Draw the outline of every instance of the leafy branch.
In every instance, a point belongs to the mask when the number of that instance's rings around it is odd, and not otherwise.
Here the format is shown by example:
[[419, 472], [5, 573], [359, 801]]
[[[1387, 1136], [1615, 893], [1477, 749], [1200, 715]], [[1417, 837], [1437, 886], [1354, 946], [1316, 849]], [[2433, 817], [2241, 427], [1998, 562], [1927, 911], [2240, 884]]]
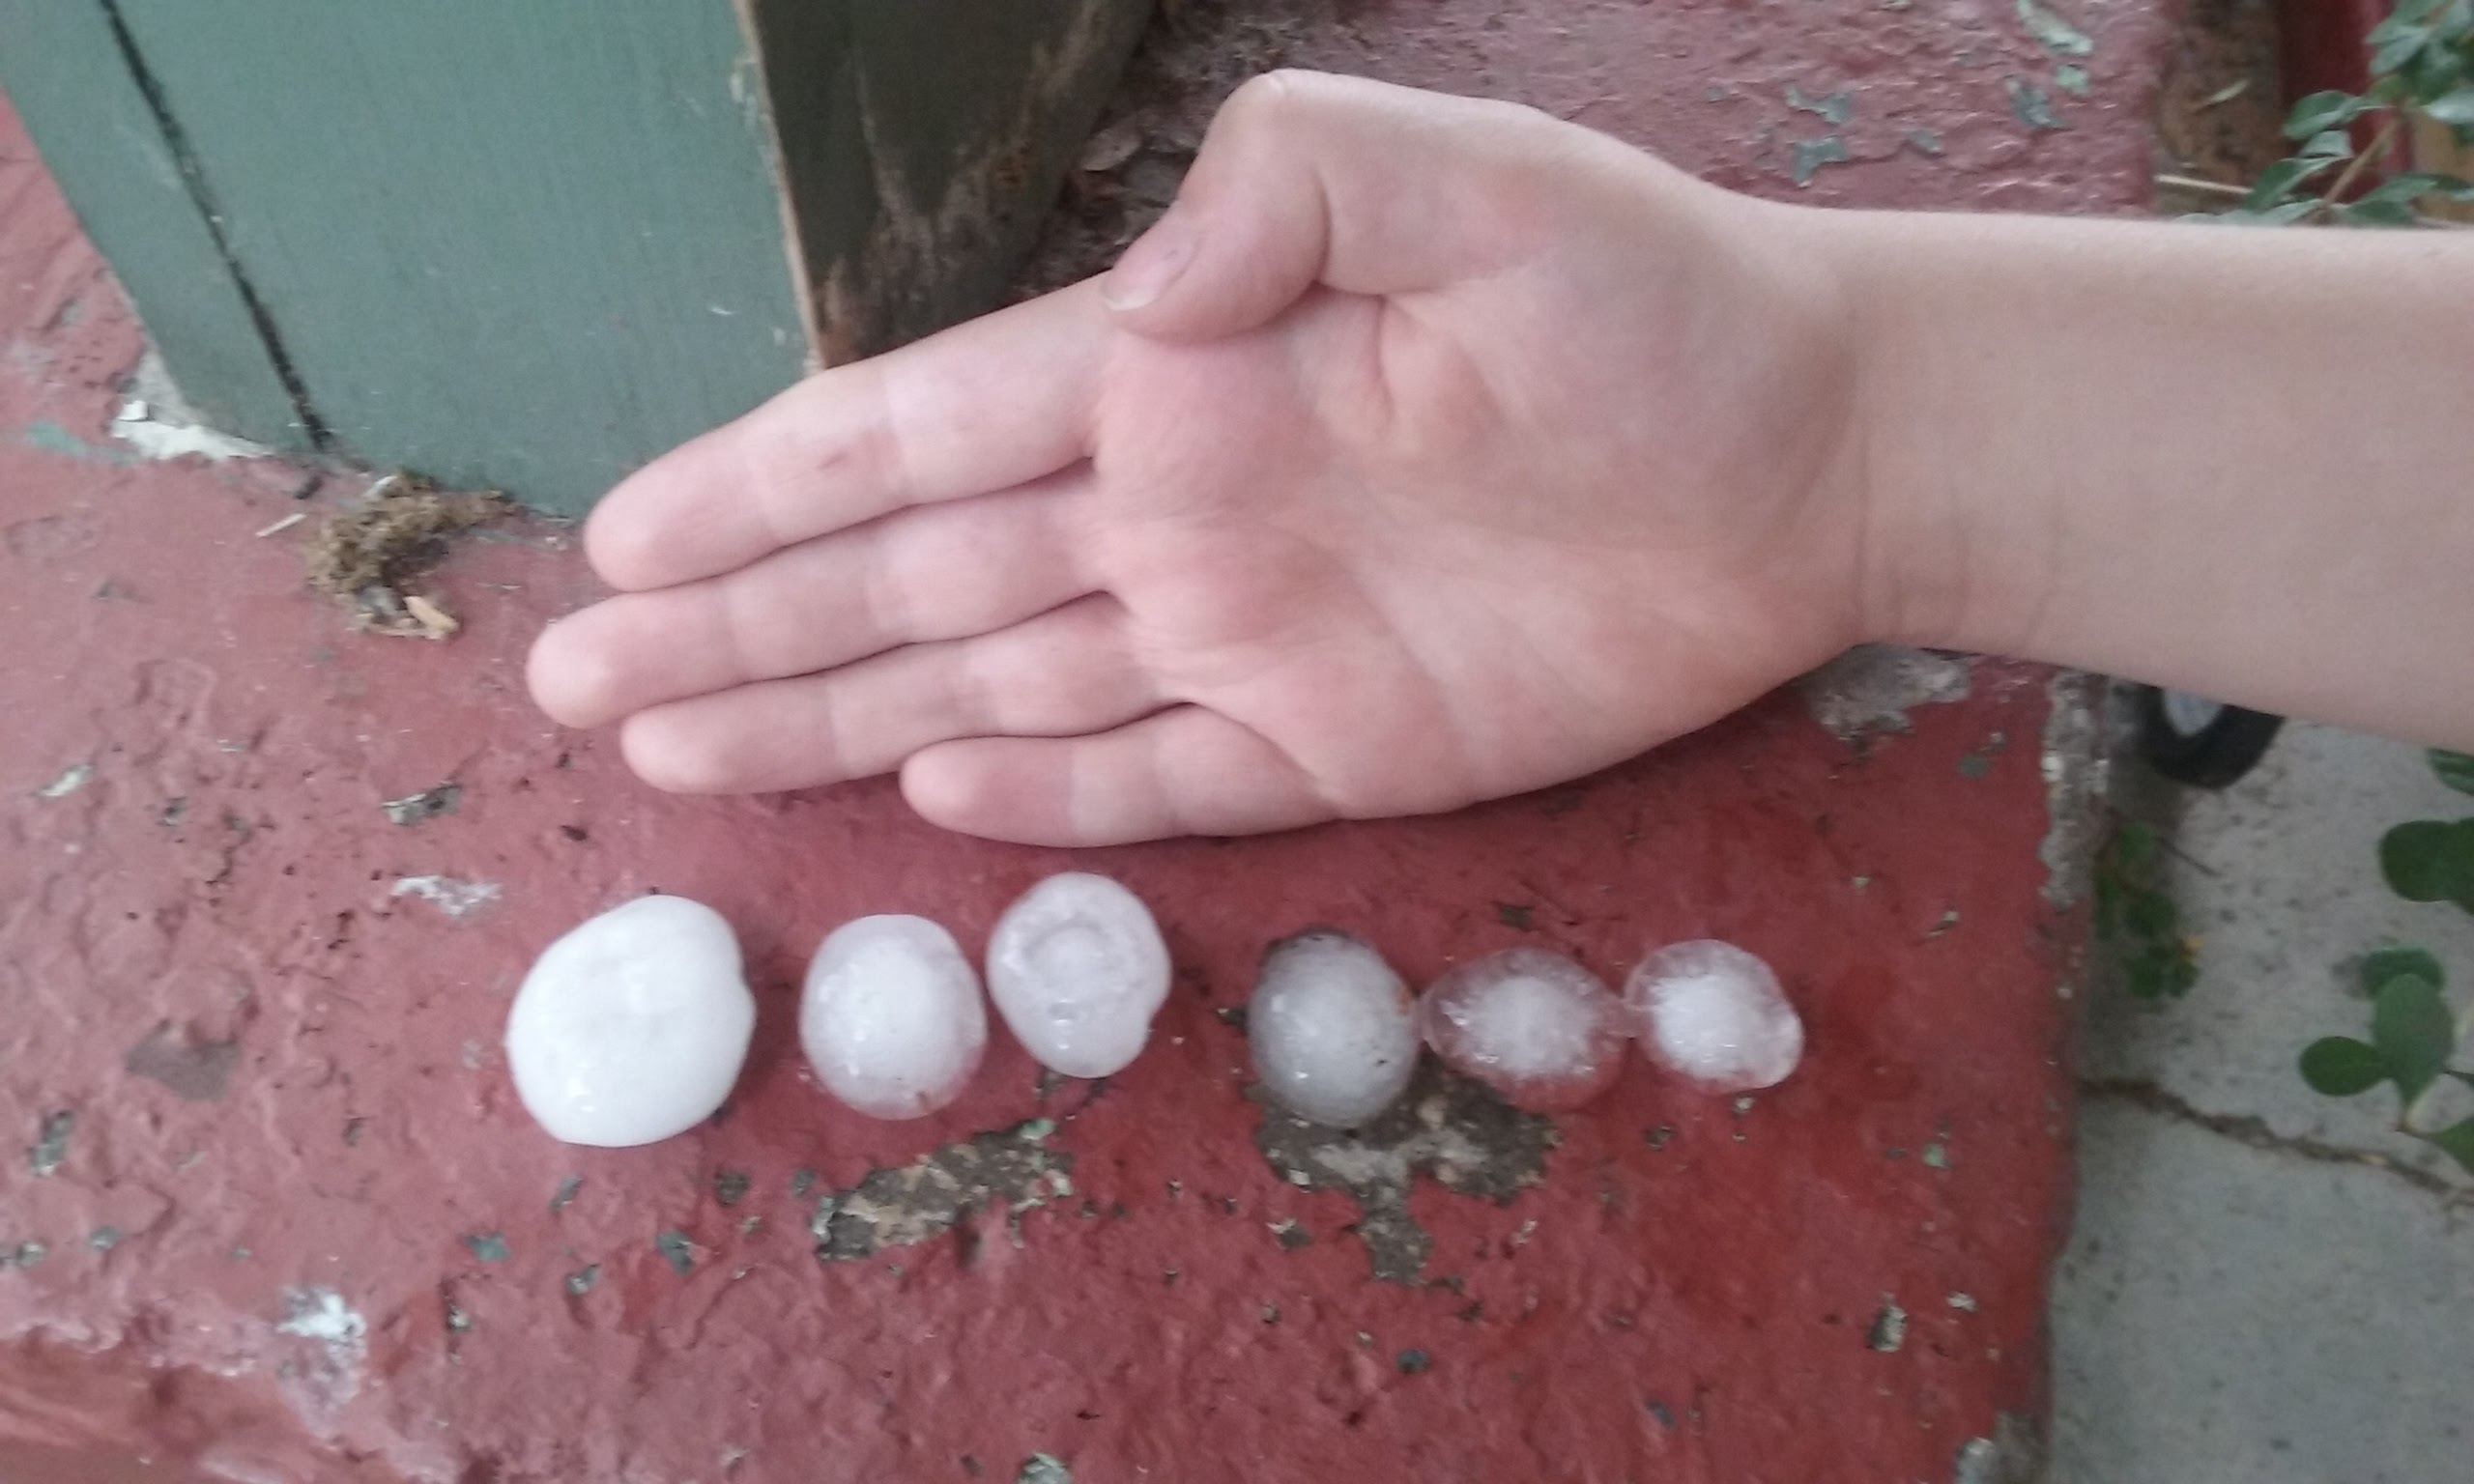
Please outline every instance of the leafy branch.
[[2119, 946], [2125, 986], [2135, 998], [2151, 1001], [2181, 997], [2196, 984], [2198, 973], [2192, 943], [2181, 933], [2176, 906], [2158, 884], [2159, 835], [2150, 825], [2127, 819], [2117, 826], [2099, 853], [2094, 871], [2094, 925], [2099, 937]]
[[[2474, 1072], [2451, 1065], [2467, 1028], [2451, 1012], [2443, 995], [2444, 972], [2434, 956], [2420, 948], [2394, 946], [2366, 957], [2360, 977], [2373, 1003], [2370, 1041], [2335, 1035], [2311, 1043], [2298, 1059], [2301, 1075], [2314, 1090], [2332, 1097], [2353, 1096], [2390, 1082], [2399, 1096], [2398, 1130], [2438, 1148], [2469, 1173], [2474, 1173], [2474, 1116], [2435, 1127], [2430, 1111], [2433, 1094], [2451, 1080], [2474, 1088]], [[2456, 820], [2415, 820], [2395, 826], [2378, 847], [2383, 878], [2400, 896], [2417, 902], [2451, 902], [2474, 914], [2474, 817]], [[2460, 793], [2474, 794], [2474, 756], [2434, 750], [2428, 757], [2440, 782]]]
[[[2366, 191], [2355, 193], [2365, 175], [2387, 159], [2418, 120], [2444, 127], [2460, 144], [2474, 144], [2474, 0], [2400, 0], [2391, 15], [2369, 34], [2371, 86], [2361, 95], [2326, 90], [2296, 101], [2285, 123], [2285, 134], [2300, 146], [2292, 156], [2268, 166], [2237, 207], [2210, 219], [2271, 224], [2310, 222], [2374, 227], [2407, 227], [2430, 223], [2415, 208], [2426, 202], [2474, 200], [2474, 183], [2436, 172], [2396, 172]], [[2358, 151], [2354, 145], [2356, 130], [2369, 123], [2370, 142]]]

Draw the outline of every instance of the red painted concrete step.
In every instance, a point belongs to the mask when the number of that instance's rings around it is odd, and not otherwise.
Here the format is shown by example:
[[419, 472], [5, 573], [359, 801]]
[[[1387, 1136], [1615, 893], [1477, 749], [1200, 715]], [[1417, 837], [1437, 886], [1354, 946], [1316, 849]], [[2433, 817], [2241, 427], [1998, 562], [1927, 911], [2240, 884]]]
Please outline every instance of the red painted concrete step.
[[[301, 582], [290, 469], [135, 462], [102, 431], [140, 334], [9, 118], [0, 136], [0, 1479], [701, 1480], [772, 1484], [821, 1479], [1986, 1480], [2042, 1415], [2044, 1271], [2067, 1219], [2069, 1003], [2082, 923], [2048, 900], [2048, 771], [2077, 779], [2043, 671], [1978, 663], [1965, 699], [1913, 710], [1911, 731], [1844, 743], [1789, 694], [1652, 756], [1569, 787], [1438, 818], [1068, 855], [975, 842], [921, 827], [882, 784], [776, 799], [678, 801], [636, 785], [603, 739], [557, 731], [526, 704], [518, 662], [537, 625], [594, 593], [564, 532], [525, 524], [461, 549], [439, 583], [467, 630], [446, 644], [355, 633]], [[2139, 5], [2090, 12], [2092, 93], [2057, 133], [2014, 119], [2008, 82], [2054, 70], [2006, 7], [1898, 10], [1824, 5], [1538, 6], [1501, 29], [1459, 2], [1297, 22], [1292, 56], [1537, 101], [1659, 145], [1720, 180], [1787, 191], [1788, 145], [1834, 127], [1783, 101], [1850, 90], [1849, 154], [1813, 187], [1839, 199], [2121, 209], [2142, 200], [2150, 15]], [[1370, 1144], [1305, 1135], [1249, 1099], [1240, 1007], [1265, 943], [1317, 921], [1366, 934], [1415, 980], [1514, 942], [1561, 947], [1613, 977], [1657, 942], [1723, 935], [1769, 956], [1808, 1019], [1807, 1063], [1784, 1087], [1741, 1102], [1694, 1094], [1635, 1063], [1614, 1096], [1546, 1124], [1429, 1082]], [[798, 1063], [793, 1023], [797, 970], [825, 929], [865, 911], [935, 915], [971, 946], [1027, 882], [1068, 864], [1116, 874], [1155, 904], [1179, 969], [1150, 1052], [1108, 1085], [1050, 1084], [1001, 1033], [972, 1092], [933, 1121], [872, 1125], [826, 1100]], [[534, 953], [582, 917], [653, 887], [710, 901], [740, 928], [762, 1006], [753, 1063], [724, 1118], [670, 1144], [620, 1153], [558, 1147], [523, 1117], [498, 1049], [504, 1007]], [[397, 824], [381, 804], [452, 784], [452, 809]]]

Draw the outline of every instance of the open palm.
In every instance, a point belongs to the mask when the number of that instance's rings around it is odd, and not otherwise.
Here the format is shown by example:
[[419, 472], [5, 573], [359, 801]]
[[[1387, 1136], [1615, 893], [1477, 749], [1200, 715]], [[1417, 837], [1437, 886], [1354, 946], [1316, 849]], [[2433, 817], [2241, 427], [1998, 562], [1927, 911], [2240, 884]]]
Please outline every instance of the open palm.
[[901, 769], [911, 803], [936, 823], [999, 838], [1069, 843], [1280, 828], [1319, 819], [1435, 811], [1579, 775], [1713, 719], [1856, 638], [1865, 523], [1844, 439], [1854, 388], [1831, 286], [1800, 266], [1788, 214], [1700, 186], [1613, 141], [1523, 110], [1291, 73], [1250, 86], [1223, 112], [1176, 207], [1112, 274], [820, 378], [651, 465], [605, 499], [587, 533], [590, 556], [620, 595], [553, 626], [534, 650], [532, 689], [554, 717], [583, 727], [622, 720], [629, 762], [655, 785], [690, 791], [769, 791]]

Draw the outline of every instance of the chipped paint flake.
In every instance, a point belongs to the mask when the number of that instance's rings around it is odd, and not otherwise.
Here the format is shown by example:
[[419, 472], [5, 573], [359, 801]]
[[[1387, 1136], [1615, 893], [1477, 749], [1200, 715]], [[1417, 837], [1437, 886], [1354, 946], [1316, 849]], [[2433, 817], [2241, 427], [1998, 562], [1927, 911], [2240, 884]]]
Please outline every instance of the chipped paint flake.
[[95, 771], [91, 764], [81, 761], [69, 767], [51, 783], [36, 790], [37, 797], [49, 800], [65, 797], [79, 790], [93, 778]]
[[431, 902], [449, 917], [459, 919], [503, 897], [503, 888], [494, 882], [465, 880], [438, 875], [424, 875], [397, 879], [389, 894], [396, 898], [415, 896]]
[[1903, 1347], [1908, 1322], [1907, 1312], [1885, 1294], [1883, 1305], [1869, 1327], [1866, 1341], [1868, 1348], [1881, 1353], [1895, 1353]]
[[158, 409], [143, 399], [131, 399], [125, 403], [110, 424], [111, 437], [129, 445], [141, 459], [167, 460], [195, 455], [216, 464], [235, 458], [270, 457], [272, 450], [259, 443], [221, 433], [173, 416], [171, 409]]
[[29, 1162], [32, 1174], [38, 1178], [46, 1178], [54, 1174], [66, 1160], [69, 1143], [77, 1119], [72, 1111], [61, 1110], [47, 1115], [43, 1121], [37, 1143], [29, 1150]]
[[1560, 1140], [1551, 1118], [1509, 1108], [1474, 1082], [1453, 1075], [1429, 1060], [1421, 1066], [1416, 1080], [1389, 1111], [1356, 1132], [1334, 1131], [1268, 1106], [1255, 1131], [1255, 1146], [1277, 1174], [1301, 1189], [1345, 1189], [1362, 1213], [1349, 1230], [1365, 1244], [1375, 1278], [1409, 1284], [1421, 1282], [1432, 1239], [1411, 1213], [1409, 1196], [1413, 1180], [1422, 1173], [1453, 1192], [1504, 1203], [1543, 1177], [1545, 1156]]
[[1842, 87], [1817, 99], [1804, 95], [1797, 84], [1789, 83], [1784, 100], [1791, 109], [1815, 114], [1833, 126], [1844, 127], [1852, 121], [1856, 109], [1851, 90]]
[[2053, 110], [2051, 97], [2044, 90], [2028, 80], [2013, 76], [2005, 81], [2014, 116], [2032, 131], [2063, 130], [2067, 126]]
[[1908, 712], [1918, 705], [1953, 703], [1967, 699], [1971, 689], [1971, 663], [1966, 656], [1895, 645], [1857, 645], [1797, 682], [1811, 715], [1827, 730], [1846, 743], [1860, 744], [1879, 733], [1908, 733], [1913, 728]]
[[872, 1171], [853, 1187], [824, 1194], [809, 1223], [820, 1260], [846, 1261], [866, 1258], [888, 1246], [916, 1244], [948, 1231], [971, 1213], [1003, 1205], [1017, 1214], [1071, 1190], [1070, 1180], [1058, 1184], [1072, 1166], [1072, 1156], [1045, 1143], [1056, 1128], [1052, 1120], [1039, 1119], [940, 1147], [907, 1165]]
[[1828, 164], [1848, 162], [1852, 157], [1841, 135], [1832, 134], [1809, 141], [1796, 141], [1792, 143], [1790, 172], [1794, 184], [1799, 187], [1808, 186], [1821, 169]]
[[287, 1317], [276, 1326], [278, 1332], [319, 1341], [331, 1345], [356, 1345], [366, 1336], [366, 1324], [363, 1317], [350, 1307], [335, 1290], [321, 1287], [287, 1290], [285, 1297]]
[[2058, 56], [2085, 58], [2093, 53], [2094, 41], [2076, 25], [2040, 0], [2014, 0], [2016, 13], [2022, 24], [2036, 41], [2049, 51]]

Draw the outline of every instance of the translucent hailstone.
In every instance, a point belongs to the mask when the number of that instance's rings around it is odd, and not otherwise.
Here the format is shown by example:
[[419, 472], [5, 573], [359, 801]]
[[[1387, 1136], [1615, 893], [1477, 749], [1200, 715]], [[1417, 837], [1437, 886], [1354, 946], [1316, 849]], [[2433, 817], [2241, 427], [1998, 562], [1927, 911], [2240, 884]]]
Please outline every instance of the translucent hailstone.
[[1693, 940], [1664, 947], [1647, 956], [1628, 977], [1624, 997], [1646, 1049], [1660, 1065], [1712, 1091], [1742, 1092], [1773, 1086], [1794, 1071], [1803, 1048], [1803, 1026], [1771, 969], [1756, 956], [1721, 940]]
[[504, 1046], [516, 1088], [525, 1107], [547, 1131], [563, 1142], [607, 1147], [642, 1146], [685, 1131], [713, 1114], [728, 1097], [746, 1055], [755, 1021], [755, 1003], [742, 979], [740, 952], [728, 923], [709, 907], [676, 896], [647, 896], [592, 918], [551, 944], [528, 974], [510, 1009]]
[[980, 1064], [987, 1041], [987, 1019], [977, 974], [949, 933], [935, 923], [914, 916], [877, 914], [848, 923], [825, 937], [807, 972], [800, 1012], [801, 1043], [821, 1083], [835, 1097], [857, 1111], [881, 1119], [908, 1119], [933, 1112], [958, 1098]]
[[1068, 871], [1043, 880], [1009, 906], [992, 932], [987, 960], [989, 992], [1009, 1028], [1037, 1061], [1059, 1073], [1081, 1077], [1109, 1076], [1132, 1062], [1146, 1042], [1151, 1020], [1166, 997], [1171, 974], [1167, 951], [1149, 910], [1131, 891], [1105, 876]]
[[1540, 1113], [1575, 1109], [1604, 1092], [1619, 1075], [1629, 1024], [1623, 1005], [1602, 982], [1571, 958], [1535, 947], [1515, 947], [1457, 967], [1437, 980], [1418, 1001], [1418, 1021], [1423, 1038], [1450, 1067], [1484, 1083], [1513, 1105]]
[[1401, 1094], [1414, 1070], [1419, 1046], [1413, 1006], [1406, 985], [1370, 945], [1345, 932], [1316, 928], [1280, 941], [1266, 952], [1247, 1015], [1252, 1059], [1267, 1094], [1287, 1109], [1310, 1121], [1338, 1127], [1354, 1127], [1373, 1119]]

